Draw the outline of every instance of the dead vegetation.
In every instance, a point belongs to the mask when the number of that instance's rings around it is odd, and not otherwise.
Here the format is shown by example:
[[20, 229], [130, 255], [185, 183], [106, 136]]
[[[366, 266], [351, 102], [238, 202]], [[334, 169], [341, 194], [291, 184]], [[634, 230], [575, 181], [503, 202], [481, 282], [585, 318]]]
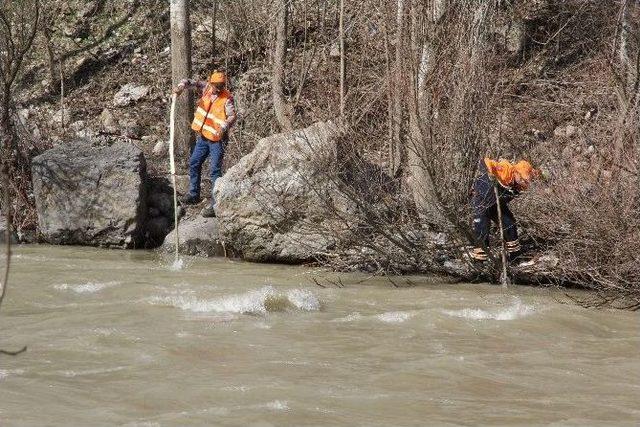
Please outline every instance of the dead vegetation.
[[[547, 178], [513, 205], [527, 249], [558, 259], [556, 266], [537, 272], [547, 282], [585, 286], [595, 290], [593, 303], [606, 302], [637, 309], [640, 303], [638, 187], [640, 75], [640, 5], [633, 0], [497, 1], [396, 0], [344, 2], [344, 49], [340, 49], [340, 4], [323, 0], [217, 2], [192, 0], [193, 73], [202, 77], [214, 67], [228, 70], [242, 117], [234, 132], [227, 160], [227, 167], [249, 151], [259, 139], [287, 127], [287, 119], [297, 128], [339, 116], [341, 51], [346, 67], [345, 136], [332, 180], [360, 207], [354, 217], [337, 219], [358, 226], [324, 232], [335, 234], [337, 245], [321, 261], [337, 269], [365, 269], [383, 274], [438, 270], [446, 259], [454, 259], [470, 240], [468, 193], [482, 155], [528, 159], [545, 170]], [[21, 95], [12, 99], [14, 112], [28, 107], [41, 132], [36, 138], [31, 127], [20, 141], [26, 156], [73, 135], [75, 128], [105, 133], [99, 117], [106, 108], [122, 123], [135, 120], [140, 130], [130, 139], [149, 155], [155, 142], [166, 138], [167, 96], [170, 84], [168, 53], [168, 5], [154, 0], [141, 9], [136, 1], [83, 8], [74, 2], [51, 2], [33, 53], [16, 81]], [[128, 81], [150, 86], [150, 95], [130, 108], [114, 108], [113, 94]], [[66, 87], [62, 126], [50, 119], [59, 109], [59, 74]], [[24, 206], [29, 206], [28, 182], [20, 183]], [[25, 229], [35, 225], [28, 213], [16, 224]], [[151, 169], [161, 173], [166, 165], [151, 160]]]

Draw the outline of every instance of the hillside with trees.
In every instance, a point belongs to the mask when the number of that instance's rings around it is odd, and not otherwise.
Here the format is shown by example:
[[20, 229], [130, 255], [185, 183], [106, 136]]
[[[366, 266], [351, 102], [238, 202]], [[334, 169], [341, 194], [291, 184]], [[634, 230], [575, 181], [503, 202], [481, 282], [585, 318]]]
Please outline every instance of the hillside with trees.
[[[177, 69], [203, 79], [214, 69], [225, 70], [241, 116], [231, 136], [225, 168], [233, 166], [265, 137], [329, 121], [341, 134], [336, 164], [326, 170], [326, 176], [357, 208], [348, 214], [326, 208], [348, 227], [322, 228], [315, 232], [330, 235], [336, 243], [315, 261], [339, 270], [358, 270], [381, 274], [441, 272], [434, 261], [443, 256], [456, 257], [471, 242], [469, 192], [483, 156], [530, 160], [545, 176], [513, 205], [526, 249], [549, 262], [529, 276], [532, 281], [584, 287], [595, 291], [589, 303], [640, 309], [640, 176], [640, 3], [635, 0], [494, 0], [363, 0], [213, 0], [171, 1], [172, 7], [184, 6], [180, 16], [164, 1], [20, 1], [2, 1], [0, 10], [1, 160], [10, 203], [2, 202], [23, 241], [37, 240], [38, 231], [31, 180], [31, 159], [49, 148], [80, 138], [103, 142], [126, 140], [144, 151], [150, 175], [165, 176], [168, 163], [159, 146], [168, 139], [169, 103]], [[179, 160], [185, 170], [192, 136], [188, 126], [194, 100], [183, 97], [180, 106]], [[179, 58], [178, 43], [190, 54], [190, 61], [171, 62]]]

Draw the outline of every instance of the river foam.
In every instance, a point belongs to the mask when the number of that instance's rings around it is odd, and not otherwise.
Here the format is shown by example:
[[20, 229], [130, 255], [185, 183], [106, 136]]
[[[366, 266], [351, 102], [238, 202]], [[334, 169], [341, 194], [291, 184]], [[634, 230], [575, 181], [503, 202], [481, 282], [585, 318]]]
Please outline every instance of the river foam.
[[4, 380], [8, 377], [16, 375], [20, 375], [24, 374], [25, 371], [22, 369], [15, 369], [11, 370], [0, 369], [0, 380]]
[[513, 303], [509, 306], [501, 309], [493, 310], [485, 310], [477, 308], [467, 308], [459, 310], [443, 310], [443, 313], [452, 317], [459, 317], [474, 320], [513, 320], [527, 316], [533, 313], [535, 310], [533, 306], [525, 304], [518, 298], [514, 298]]
[[185, 268], [185, 264], [184, 259], [180, 258], [176, 258], [173, 262], [169, 267], [170, 272], [171, 271], [181, 271]]
[[413, 313], [402, 311], [396, 311], [394, 312], [387, 312], [377, 315], [376, 318], [381, 321], [385, 323], [399, 323], [403, 322], [407, 320], [415, 315], [415, 313]]
[[197, 313], [225, 313], [248, 314], [264, 314], [268, 312], [284, 311], [291, 308], [306, 311], [316, 311], [320, 309], [320, 302], [314, 294], [304, 289], [293, 289], [283, 293], [279, 292], [272, 286], [265, 286], [259, 289], [238, 294], [209, 299], [202, 299], [192, 295], [157, 296], [150, 299], [151, 304], [170, 306]]
[[82, 284], [60, 284], [52, 286], [57, 290], [64, 291], [70, 290], [76, 293], [82, 294], [89, 293], [94, 293], [102, 291], [104, 289], [116, 286], [122, 282], [114, 281], [108, 282], [89, 282]]

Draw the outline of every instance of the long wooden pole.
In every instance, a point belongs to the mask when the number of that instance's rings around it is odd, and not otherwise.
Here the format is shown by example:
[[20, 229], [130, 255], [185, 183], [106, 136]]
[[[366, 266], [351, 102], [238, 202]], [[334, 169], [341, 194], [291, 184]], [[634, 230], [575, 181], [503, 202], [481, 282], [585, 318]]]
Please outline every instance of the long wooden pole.
[[175, 167], [174, 141], [175, 135], [175, 109], [177, 94], [172, 95], [170, 119], [170, 135], [169, 148], [170, 168], [173, 190], [174, 212], [175, 242], [175, 261], [178, 262], [179, 258], [179, 240], [178, 217], [178, 208], [177, 197], [176, 180], [175, 176], [176, 172]]
[[494, 184], [494, 192], [496, 200], [498, 214], [498, 218], [501, 240], [501, 252], [502, 270], [500, 280], [502, 287], [506, 288], [510, 283], [507, 268], [508, 263], [507, 258], [506, 244], [504, 236], [503, 224], [502, 217], [502, 208], [501, 208], [498, 190], [496, 184]]

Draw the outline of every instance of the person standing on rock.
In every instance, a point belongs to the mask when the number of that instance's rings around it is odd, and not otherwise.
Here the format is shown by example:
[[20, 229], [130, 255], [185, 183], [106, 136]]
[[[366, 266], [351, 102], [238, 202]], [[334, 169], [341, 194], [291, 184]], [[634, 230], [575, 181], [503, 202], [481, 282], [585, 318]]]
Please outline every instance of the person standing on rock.
[[216, 180], [221, 176], [225, 147], [228, 140], [228, 131], [237, 118], [233, 96], [226, 88], [226, 75], [222, 72], [214, 71], [207, 81], [182, 80], [173, 92], [179, 95], [186, 89], [197, 89], [201, 93], [191, 126], [192, 130], [198, 133], [197, 140], [190, 159], [189, 166], [190, 185], [188, 194], [181, 198], [181, 204], [196, 204], [200, 202], [201, 176], [202, 166], [208, 156], [210, 156], [210, 174], [212, 189], [211, 204], [202, 211], [202, 217], [215, 217], [215, 199], [213, 195]]
[[[485, 157], [482, 165], [483, 173], [474, 182], [472, 190], [473, 227], [476, 240], [476, 246], [469, 255], [473, 261], [486, 261], [488, 256], [485, 250], [489, 245], [490, 226], [492, 221], [498, 225], [501, 221], [506, 247], [510, 260], [514, 260], [521, 253], [521, 246], [519, 242], [516, 221], [508, 206], [510, 201], [528, 188], [532, 179], [539, 176], [539, 172], [531, 166], [529, 162], [522, 160], [514, 164], [502, 159], [497, 161]], [[498, 214], [498, 203], [500, 203], [501, 219]], [[496, 198], [496, 191], [496, 187], [499, 201]]]

